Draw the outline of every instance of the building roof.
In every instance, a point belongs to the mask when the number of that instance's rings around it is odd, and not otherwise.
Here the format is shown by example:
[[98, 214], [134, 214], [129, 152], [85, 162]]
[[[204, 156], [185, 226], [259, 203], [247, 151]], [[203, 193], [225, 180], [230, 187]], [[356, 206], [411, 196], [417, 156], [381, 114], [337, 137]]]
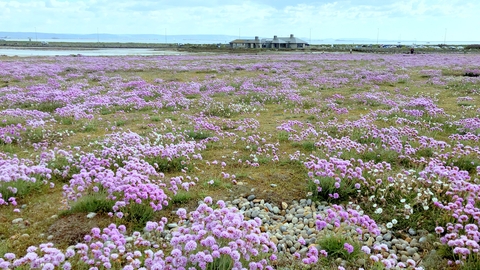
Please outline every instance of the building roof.
[[285, 44], [289, 44], [287, 43], [294, 44], [307, 44], [309, 43], [305, 41], [295, 37], [291, 34], [290, 37], [281, 37], [267, 38], [261, 39], [261, 41], [258, 39], [236, 39], [230, 42], [232, 44], [237, 44], [256, 43], [266, 43]]
[[231, 43], [243, 44], [248, 43], [260, 43], [260, 40], [250, 39], [236, 39], [230, 42]]
[[307, 42], [295, 37], [282, 37], [278, 38], [281, 39], [288, 43], [307, 43]]
[[302, 43], [306, 44], [309, 42], [307, 42], [295, 37], [294, 38], [293, 35], [289, 37], [277, 37], [277, 39], [269, 38], [262, 39], [262, 43], [273, 43], [278, 44], [276, 43], [283, 44], [289, 43], [294, 44], [302, 44]]

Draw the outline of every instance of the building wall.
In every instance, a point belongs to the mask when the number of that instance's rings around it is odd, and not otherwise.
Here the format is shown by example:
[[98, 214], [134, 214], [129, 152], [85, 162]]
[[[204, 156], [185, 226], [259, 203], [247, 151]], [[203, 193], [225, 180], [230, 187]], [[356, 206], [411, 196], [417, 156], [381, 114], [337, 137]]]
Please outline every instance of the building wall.
[[271, 48], [275, 49], [290, 48], [294, 49], [301, 48], [305, 48], [305, 44], [303, 43], [281, 43], [268, 42], [264, 43], [230, 43], [231, 48]]

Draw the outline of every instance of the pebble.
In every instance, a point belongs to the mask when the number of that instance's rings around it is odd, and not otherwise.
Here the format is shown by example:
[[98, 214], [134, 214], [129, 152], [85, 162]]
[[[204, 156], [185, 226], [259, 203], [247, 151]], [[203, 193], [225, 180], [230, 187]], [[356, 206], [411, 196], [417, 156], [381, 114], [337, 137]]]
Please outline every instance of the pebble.
[[401, 244], [395, 244], [395, 246], [397, 249], [398, 250], [404, 250], [405, 249], [405, 245]]
[[47, 240], [49, 240], [49, 241], [53, 240], [54, 236], [53, 235], [49, 235], [48, 237], [47, 235]]
[[174, 223], [171, 223], [167, 224], [167, 226], [170, 230], [171, 229], [178, 227], [178, 224]]
[[88, 213], [86, 217], [90, 219], [91, 219], [96, 216], [96, 213], [94, 212], [90, 212], [89, 215]]
[[[297, 201], [293, 201], [289, 203], [282, 201], [280, 207], [271, 202], [258, 198], [253, 194], [249, 195], [243, 194], [242, 198], [236, 199], [232, 201], [226, 201], [227, 206], [234, 206], [240, 208], [246, 219], [260, 218], [262, 221], [261, 231], [267, 233], [272, 241], [277, 247], [278, 252], [281, 254], [298, 252], [303, 255], [307, 253], [309, 245], [317, 245], [317, 240], [325, 236], [329, 231], [334, 232], [339, 230], [331, 224], [327, 224], [326, 228], [320, 232], [316, 230], [316, 216], [325, 216], [330, 207], [327, 202], [312, 202], [311, 199], [304, 199]], [[408, 229], [408, 234], [401, 236], [388, 229], [384, 226], [379, 226], [381, 235], [372, 235], [364, 231], [362, 238], [362, 245], [366, 245], [373, 249], [373, 244], [385, 244], [390, 249], [382, 254], [385, 258], [392, 254], [396, 255], [399, 261], [406, 262], [409, 258], [419, 263], [422, 259], [420, 254], [425, 253], [422, 249], [423, 243], [427, 242], [427, 232], [417, 231], [412, 228]], [[355, 231], [356, 227], [347, 225], [343, 229], [345, 234], [354, 237], [358, 237], [358, 233]], [[171, 223], [166, 226], [173, 231], [178, 225], [175, 223]], [[339, 265], [345, 264], [344, 260], [338, 257], [335, 262]], [[360, 265], [365, 265], [366, 261], [360, 258], [357, 262]], [[299, 241], [301, 237], [306, 242], [302, 245]]]
[[427, 242], [427, 237], [425, 236], [423, 236], [417, 241], [421, 244], [423, 244]]
[[417, 238], [416, 240], [415, 238], [411, 240], [410, 245], [412, 247], [419, 247], [420, 246], [417, 240]]
[[12, 224], [18, 224], [22, 222], [23, 222], [23, 218], [17, 218], [13, 220], [12, 219]]
[[415, 254], [417, 250], [417, 248], [407, 248], [406, 250], [409, 256], [410, 255], [411, 256]]
[[414, 261], [418, 261], [422, 258], [421, 257], [418, 253], [414, 253], [412, 257]]
[[392, 238], [392, 234], [388, 233], [387, 233], [383, 235], [383, 240], [388, 241], [390, 241]]

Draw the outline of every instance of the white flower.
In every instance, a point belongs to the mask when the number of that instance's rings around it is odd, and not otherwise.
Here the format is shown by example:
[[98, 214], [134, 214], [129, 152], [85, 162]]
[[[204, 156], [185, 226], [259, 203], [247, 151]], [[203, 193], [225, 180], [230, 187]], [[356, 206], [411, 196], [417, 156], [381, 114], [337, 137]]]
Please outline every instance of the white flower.
[[406, 201], [403, 197], [400, 201], [402, 203], [404, 203]]
[[411, 209], [411, 206], [409, 204], [405, 204], [404, 207], [406, 209]]
[[392, 219], [391, 223], [394, 224], [394, 225], [398, 223], [398, 221], [396, 219]]
[[439, 200], [435, 197], [433, 197], [432, 200], [432, 202], [437, 202]]
[[389, 221], [386, 225], [386, 227], [390, 229], [391, 228], [393, 227], [393, 224], [390, 222]]
[[383, 209], [381, 208], [377, 208], [379, 209], [376, 209], [375, 213], [377, 214], [381, 214], [383, 211]]

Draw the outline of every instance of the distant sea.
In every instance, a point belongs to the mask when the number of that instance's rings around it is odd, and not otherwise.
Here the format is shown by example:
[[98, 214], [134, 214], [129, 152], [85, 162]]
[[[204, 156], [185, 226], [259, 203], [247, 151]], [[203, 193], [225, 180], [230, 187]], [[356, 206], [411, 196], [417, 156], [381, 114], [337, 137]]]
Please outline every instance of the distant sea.
[[[230, 37], [230, 39], [226, 36], [222, 38], [221, 36], [213, 37], [182, 36], [174, 37], [169, 37], [165, 38], [152, 38], [148, 39], [134, 38], [56, 38], [44, 38], [30, 39], [31, 41], [42, 42], [86, 42], [93, 43], [91, 42], [118, 43], [158, 43], [163, 44], [167, 43], [172, 44], [172, 43], [191, 44], [226, 44], [239, 37]], [[370, 44], [374, 45], [378, 44], [385, 45], [435, 45], [441, 44], [452, 45], [479, 44], [480, 41], [436, 41], [404, 40], [400, 41], [388, 40], [380, 40], [362, 39], [311, 39], [299, 37], [312, 45], [324, 45], [347, 44]], [[29, 39], [23, 38], [3, 38], [4, 40], [13, 41], [29, 41]], [[253, 39], [253, 37], [240, 37], [243, 39]]]

